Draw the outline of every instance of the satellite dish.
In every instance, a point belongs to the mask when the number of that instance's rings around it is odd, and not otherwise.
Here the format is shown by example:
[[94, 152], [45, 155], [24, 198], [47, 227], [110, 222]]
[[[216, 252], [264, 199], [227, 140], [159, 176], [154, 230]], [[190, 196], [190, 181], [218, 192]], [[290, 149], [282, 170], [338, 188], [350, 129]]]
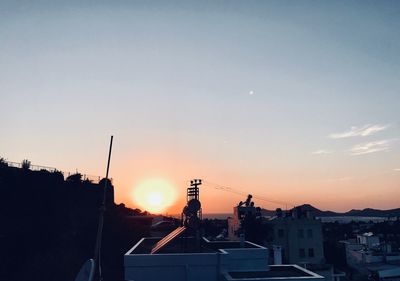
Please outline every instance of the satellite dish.
[[200, 210], [201, 206], [201, 204], [199, 200], [195, 199], [191, 199], [188, 203], [187, 206], [189, 210], [193, 213], [195, 213]]
[[94, 270], [95, 264], [93, 259], [90, 259], [84, 263], [75, 279], [75, 281], [92, 281], [94, 276]]

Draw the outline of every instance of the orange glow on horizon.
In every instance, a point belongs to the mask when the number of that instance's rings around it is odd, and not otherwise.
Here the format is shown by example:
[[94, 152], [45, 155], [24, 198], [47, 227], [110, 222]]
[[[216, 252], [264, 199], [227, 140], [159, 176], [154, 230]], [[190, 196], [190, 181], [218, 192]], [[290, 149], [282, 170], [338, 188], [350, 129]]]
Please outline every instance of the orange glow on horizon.
[[176, 189], [171, 183], [164, 179], [147, 179], [140, 182], [134, 187], [133, 192], [133, 199], [134, 203], [150, 213], [161, 213], [165, 211], [174, 204], [177, 198], [176, 193]]
[[[321, 210], [329, 210], [339, 212], [344, 212], [354, 209], [374, 208], [379, 209], [387, 209], [398, 208], [398, 184], [400, 173], [395, 172], [381, 176], [372, 174], [365, 175], [364, 170], [356, 171], [351, 176], [344, 178], [348, 173], [349, 166], [327, 174], [324, 168], [316, 169], [305, 166], [298, 169], [271, 166], [266, 170], [250, 169], [233, 166], [229, 163], [220, 163], [216, 160], [203, 159], [201, 155], [192, 155], [173, 148], [166, 150], [153, 148], [150, 152], [141, 146], [138, 153], [134, 154], [130, 151], [121, 154], [113, 169], [113, 174], [115, 190], [115, 202], [125, 204], [129, 207], [148, 211], [152, 213], [171, 214], [180, 214], [186, 203], [186, 190], [192, 178], [202, 178], [204, 183], [200, 187], [200, 198], [203, 214], [216, 213], [233, 213], [233, 207], [246, 198], [246, 194], [250, 192], [253, 196], [265, 198], [272, 201], [261, 200], [254, 198], [255, 205], [272, 211], [278, 208], [287, 209], [304, 204], [310, 204]], [[149, 193], [149, 189], [140, 196], [136, 193], [139, 186], [150, 179], [158, 179], [167, 183], [172, 187], [172, 197], [171, 201], [165, 200], [165, 196], [171, 196], [162, 192], [159, 206], [155, 207], [158, 195], [152, 195], [153, 199], [148, 199], [143, 195]], [[209, 182], [230, 187], [243, 193], [237, 194], [221, 190], [210, 185]], [[387, 196], [382, 194], [381, 188], [384, 184]], [[277, 204], [270, 201], [281, 202], [287, 202], [287, 204]], [[196, 161], [189, 158], [194, 157]]]

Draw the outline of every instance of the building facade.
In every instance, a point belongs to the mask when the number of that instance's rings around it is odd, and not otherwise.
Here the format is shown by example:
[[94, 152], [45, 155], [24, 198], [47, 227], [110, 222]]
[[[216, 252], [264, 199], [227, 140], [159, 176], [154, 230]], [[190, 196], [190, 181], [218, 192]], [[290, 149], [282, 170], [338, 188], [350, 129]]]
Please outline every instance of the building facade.
[[308, 264], [319, 264], [324, 262], [323, 238], [322, 233], [322, 223], [309, 214], [303, 214], [300, 210], [296, 210], [290, 213], [279, 214], [268, 222], [272, 226], [273, 236], [272, 244], [281, 246], [283, 263]]

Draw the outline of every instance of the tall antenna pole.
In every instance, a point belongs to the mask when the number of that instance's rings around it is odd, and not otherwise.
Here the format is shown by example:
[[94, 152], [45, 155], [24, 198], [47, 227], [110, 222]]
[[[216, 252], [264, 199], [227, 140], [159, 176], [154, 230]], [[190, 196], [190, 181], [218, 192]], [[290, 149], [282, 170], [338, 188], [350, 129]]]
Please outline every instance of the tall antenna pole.
[[108, 184], [109, 178], [108, 180], [110, 162], [111, 158], [112, 145], [113, 141], [113, 136], [111, 136], [107, 165], [106, 176], [104, 183], [103, 198], [102, 203], [100, 207], [99, 217], [99, 221], [97, 234], [96, 241], [94, 256], [94, 268], [96, 268], [98, 264], [99, 274], [99, 280], [102, 280], [101, 261], [101, 248], [102, 236], [104, 220], [104, 215], [106, 208], [106, 194], [108, 186]]

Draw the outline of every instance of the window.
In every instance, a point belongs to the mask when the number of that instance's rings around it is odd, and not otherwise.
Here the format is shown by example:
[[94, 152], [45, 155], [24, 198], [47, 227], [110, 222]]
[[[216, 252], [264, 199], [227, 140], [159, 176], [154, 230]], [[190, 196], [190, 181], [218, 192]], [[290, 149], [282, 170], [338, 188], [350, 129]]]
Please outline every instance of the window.
[[280, 238], [284, 237], [284, 230], [282, 229], [278, 229], [278, 237]]
[[314, 249], [313, 248], [309, 248], [308, 251], [308, 256], [310, 257], [314, 257], [315, 256], [314, 253]]
[[304, 233], [303, 229], [298, 229], [298, 233], [296, 234], [298, 234], [298, 238], [304, 238]]
[[304, 258], [305, 256], [305, 249], [304, 248], [300, 248], [299, 251], [299, 257]]
[[313, 233], [312, 229], [307, 229], [307, 237], [309, 238], [313, 238]]

